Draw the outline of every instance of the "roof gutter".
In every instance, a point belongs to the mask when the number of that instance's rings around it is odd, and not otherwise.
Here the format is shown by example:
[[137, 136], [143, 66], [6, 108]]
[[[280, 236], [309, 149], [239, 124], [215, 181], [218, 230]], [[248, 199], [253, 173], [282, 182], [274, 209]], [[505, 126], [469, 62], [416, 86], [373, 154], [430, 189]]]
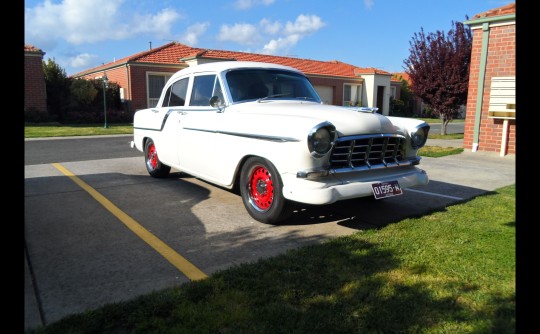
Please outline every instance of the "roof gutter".
[[116, 64], [112, 66], [103, 65], [99, 67], [86, 71], [74, 74], [69, 77], [77, 78], [85, 76], [110, 70], [124, 66], [126, 66], [128, 62], [124, 62]]
[[475, 19], [465, 21], [462, 23], [469, 25], [469, 26], [473, 25], [477, 25], [485, 23], [492, 23], [504, 21], [515, 20], [516, 15], [515, 14], [510, 14], [498, 16], [490, 17], [486, 17]]

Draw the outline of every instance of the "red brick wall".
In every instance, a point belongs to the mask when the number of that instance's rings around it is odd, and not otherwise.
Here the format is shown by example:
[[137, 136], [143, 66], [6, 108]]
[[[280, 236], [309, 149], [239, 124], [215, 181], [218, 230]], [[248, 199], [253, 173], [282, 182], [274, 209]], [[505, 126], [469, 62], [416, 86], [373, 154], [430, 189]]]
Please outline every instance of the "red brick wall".
[[46, 90], [45, 79], [42, 64], [43, 54], [25, 52], [24, 69], [24, 110], [34, 110], [43, 112], [47, 112], [46, 97]]
[[[124, 98], [128, 104], [130, 112], [133, 112], [139, 109], [147, 108], [146, 72], [175, 73], [179, 70], [179, 68], [147, 66], [136, 66], [128, 65], [127, 69], [123, 66], [112, 69], [108, 69], [106, 72], [109, 81], [117, 83], [122, 88], [124, 88]], [[92, 79], [103, 76], [103, 72], [97, 72], [82, 77], [88, 79]], [[130, 80], [128, 83], [128, 70]]]
[[[492, 77], [507, 76], [516, 76], [516, 45], [515, 24], [509, 25], [490, 27], [489, 33], [488, 54], [486, 65], [482, 107], [479, 134], [478, 151], [487, 151], [500, 152], [503, 132], [503, 120], [488, 118], [489, 101], [490, 95]], [[473, 41], [466, 115], [463, 148], [468, 149], [472, 149], [474, 134], [475, 116], [477, 104], [478, 84], [480, 69], [482, 38], [483, 33], [482, 29], [473, 29]], [[507, 143], [506, 154], [515, 154], [516, 150], [516, 135], [515, 120], [510, 120], [507, 135]]]
[[147, 108], [147, 94], [146, 73], [148, 72], [169, 73], [173, 74], [180, 70], [179, 68], [164, 67], [146, 66], [134, 66], [130, 67], [131, 71], [131, 91], [133, 95], [132, 98], [132, 104], [133, 110], [135, 110]]

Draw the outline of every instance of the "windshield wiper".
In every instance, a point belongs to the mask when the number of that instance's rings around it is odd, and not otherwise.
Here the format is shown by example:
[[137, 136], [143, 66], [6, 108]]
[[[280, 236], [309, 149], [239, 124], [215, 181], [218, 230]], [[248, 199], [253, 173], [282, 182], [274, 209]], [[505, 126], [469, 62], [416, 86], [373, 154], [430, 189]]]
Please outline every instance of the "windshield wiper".
[[282, 93], [280, 94], [275, 94], [267, 96], [257, 99], [258, 102], [271, 98], [283, 96], [290, 95], [290, 93]]
[[[283, 96], [292, 95], [289, 93], [284, 93], [280, 94], [277, 94], [271, 95], [257, 99], [257, 103], [258, 102], [271, 98]], [[295, 99], [313, 100], [315, 100], [315, 98], [311, 97], [292, 97]]]

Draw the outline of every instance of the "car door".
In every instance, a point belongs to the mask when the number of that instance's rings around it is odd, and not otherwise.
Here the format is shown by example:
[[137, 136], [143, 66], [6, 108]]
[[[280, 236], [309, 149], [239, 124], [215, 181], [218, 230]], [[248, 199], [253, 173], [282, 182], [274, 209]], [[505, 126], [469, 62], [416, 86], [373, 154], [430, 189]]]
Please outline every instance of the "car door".
[[179, 168], [178, 149], [178, 140], [177, 136], [180, 128], [179, 121], [179, 117], [185, 112], [188, 87], [190, 77], [184, 77], [174, 82], [167, 88], [160, 108], [156, 108], [156, 112], [163, 113], [162, 124], [160, 124], [161, 134], [156, 142], [156, 146], [158, 150], [159, 156], [161, 161], [173, 167]]
[[221, 183], [217, 178], [219, 166], [218, 155], [216, 154], [217, 126], [224, 115], [219, 109], [210, 105], [210, 99], [214, 96], [219, 96], [223, 102], [223, 95], [219, 79], [217, 75], [212, 73], [202, 73], [193, 75], [191, 88], [188, 92], [189, 96], [186, 107], [177, 113], [179, 127], [177, 135], [177, 140], [178, 160], [182, 170], [192, 175], [200, 177], [212, 182]]

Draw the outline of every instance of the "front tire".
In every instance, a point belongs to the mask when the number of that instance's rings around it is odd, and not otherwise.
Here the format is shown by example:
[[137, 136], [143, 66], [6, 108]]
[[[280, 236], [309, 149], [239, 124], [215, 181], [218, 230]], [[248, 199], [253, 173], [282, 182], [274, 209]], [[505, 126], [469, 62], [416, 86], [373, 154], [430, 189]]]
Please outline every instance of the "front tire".
[[288, 203], [282, 193], [283, 184], [279, 174], [273, 164], [264, 158], [256, 157], [251, 157], [245, 163], [242, 168], [240, 178], [240, 191], [244, 205], [251, 217], [263, 223], [276, 223], [286, 218]]
[[164, 164], [159, 160], [156, 148], [154, 143], [152, 139], [148, 139], [145, 144], [145, 150], [144, 148], [145, 158], [145, 164], [148, 172], [152, 177], [159, 178], [163, 178], [168, 176], [171, 169], [171, 167]]

